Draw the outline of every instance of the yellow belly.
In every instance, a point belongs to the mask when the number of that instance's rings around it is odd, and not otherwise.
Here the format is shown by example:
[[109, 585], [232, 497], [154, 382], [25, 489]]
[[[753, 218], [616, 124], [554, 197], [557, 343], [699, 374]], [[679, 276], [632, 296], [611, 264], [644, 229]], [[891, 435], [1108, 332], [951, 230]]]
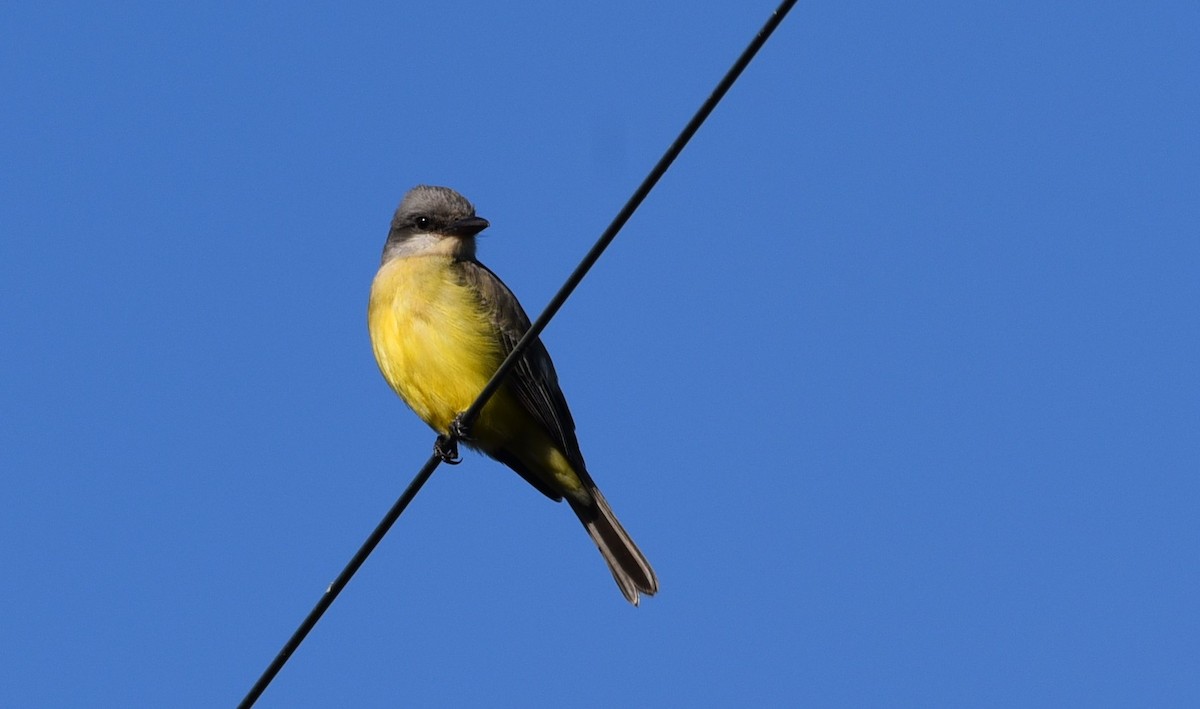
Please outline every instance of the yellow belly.
[[454, 417], [469, 406], [502, 360], [497, 338], [477, 297], [455, 279], [451, 259], [439, 256], [394, 259], [381, 268], [373, 283], [369, 305], [368, 324], [376, 359], [386, 381], [421, 418], [438, 432], [445, 433]]
[[[497, 333], [476, 294], [456, 280], [451, 259], [435, 255], [393, 259], [381, 267], [372, 285], [368, 314], [368, 325], [376, 360], [386, 381], [419, 417], [439, 433], [446, 433], [454, 417], [469, 407], [504, 359]], [[516, 456], [554, 488], [567, 492], [579, 490], [582, 484], [561, 451], [507, 387], [502, 387], [492, 398], [471, 431], [471, 444], [487, 452], [503, 449]]]

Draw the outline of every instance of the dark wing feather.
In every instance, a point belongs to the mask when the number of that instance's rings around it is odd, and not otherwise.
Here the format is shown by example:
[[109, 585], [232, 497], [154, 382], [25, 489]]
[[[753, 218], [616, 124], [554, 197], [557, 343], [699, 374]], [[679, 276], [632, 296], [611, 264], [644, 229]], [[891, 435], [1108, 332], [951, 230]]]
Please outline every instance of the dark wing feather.
[[[522, 405], [558, 444], [587, 490], [586, 497], [569, 497], [568, 502], [598, 547], [626, 599], [637, 606], [640, 592], [650, 596], [658, 591], [658, 582], [651, 566], [618, 521], [586, 471], [575, 434], [573, 420], [558, 383], [557, 376], [547, 350], [539, 339], [533, 342], [508, 376], [508, 384]], [[465, 283], [476, 290], [488, 309], [493, 324], [499, 333], [505, 355], [509, 354], [530, 326], [530, 321], [515, 297], [495, 274], [473, 259], [460, 262]], [[564, 495], [550, 486], [508, 451], [504, 449], [488, 453], [513, 469], [540, 491], [555, 500], [561, 500]]]
[[[590, 482], [575, 433], [575, 425], [564, 396], [561, 391], [553, 364], [547, 350], [539, 337], [526, 351], [508, 376], [508, 383], [525, 409], [531, 413], [549, 435], [557, 442], [577, 473], [586, 483]], [[492, 322], [500, 335], [506, 357], [532, 324], [517, 299], [502, 281], [484, 265], [472, 259], [460, 261], [461, 272], [467, 285], [477, 291], [489, 311]], [[543, 485], [534, 484], [545, 493]], [[557, 498], [561, 496], [557, 493], [549, 496]]]

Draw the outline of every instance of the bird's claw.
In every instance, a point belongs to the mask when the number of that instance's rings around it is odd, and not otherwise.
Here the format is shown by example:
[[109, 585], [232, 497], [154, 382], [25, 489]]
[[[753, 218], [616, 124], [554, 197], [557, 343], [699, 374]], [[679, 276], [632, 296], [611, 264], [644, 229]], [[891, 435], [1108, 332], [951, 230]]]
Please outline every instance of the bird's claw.
[[467, 440], [470, 436], [467, 427], [467, 423], [462, 420], [462, 414], [459, 414], [454, 417], [454, 421], [450, 421], [450, 435], [458, 440]]
[[460, 412], [452, 421], [449, 427], [449, 432], [452, 437], [457, 440], [465, 440], [469, 438], [469, 431]]
[[434, 452], [444, 463], [451, 465], [458, 465], [462, 460], [458, 450], [457, 439], [451, 436], [439, 435], [435, 441]]
[[458, 465], [462, 460], [458, 450], [458, 441], [467, 439], [467, 429], [460, 414], [450, 423], [448, 435], [439, 435], [435, 443], [435, 454], [444, 462], [451, 465]]

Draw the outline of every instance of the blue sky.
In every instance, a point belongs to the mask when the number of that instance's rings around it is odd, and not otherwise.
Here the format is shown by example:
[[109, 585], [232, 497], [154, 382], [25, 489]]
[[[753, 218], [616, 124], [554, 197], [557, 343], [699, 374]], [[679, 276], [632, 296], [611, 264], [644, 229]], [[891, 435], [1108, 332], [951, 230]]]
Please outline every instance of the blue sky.
[[[660, 596], [629, 608], [576, 520], [501, 466], [476, 455], [435, 476], [264, 696], [259, 707], [443, 705], [536, 706], [1195, 706], [1200, 700], [1200, 369], [1200, 10], [1195, 3], [806, 3], [798, 6], [546, 333], [594, 477], [661, 577]], [[0, 13], [0, 166], [0, 360], [0, 554], [5, 570], [0, 703], [9, 706], [230, 706], [237, 702], [425, 459], [434, 437], [388, 390], [374, 364], [365, 327], [366, 296], [393, 207], [412, 184], [449, 184], [493, 223], [480, 242], [481, 258], [537, 313], [774, 7], [773, 3], [441, 3], [8, 4]]]

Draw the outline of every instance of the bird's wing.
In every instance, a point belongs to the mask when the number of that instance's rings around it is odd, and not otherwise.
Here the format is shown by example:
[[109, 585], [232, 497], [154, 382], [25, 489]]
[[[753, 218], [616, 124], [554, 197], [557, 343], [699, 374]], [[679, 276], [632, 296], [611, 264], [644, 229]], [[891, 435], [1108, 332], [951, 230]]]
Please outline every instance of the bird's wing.
[[[534, 416], [544, 429], [557, 442], [577, 473], [586, 480], [586, 469], [575, 433], [575, 424], [558, 382], [557, 375], [547, 349], [538, 337], [528, 348], [508, 376], [508, 383], [525, 409]], [[532, 324], [517, 299], [502, 281], [484, 265], [472, 259], [460, 262], [465, 283], [477, 291], [489, 312], [491, 321], [501, 336], [504, 356], [508, 355]]]

